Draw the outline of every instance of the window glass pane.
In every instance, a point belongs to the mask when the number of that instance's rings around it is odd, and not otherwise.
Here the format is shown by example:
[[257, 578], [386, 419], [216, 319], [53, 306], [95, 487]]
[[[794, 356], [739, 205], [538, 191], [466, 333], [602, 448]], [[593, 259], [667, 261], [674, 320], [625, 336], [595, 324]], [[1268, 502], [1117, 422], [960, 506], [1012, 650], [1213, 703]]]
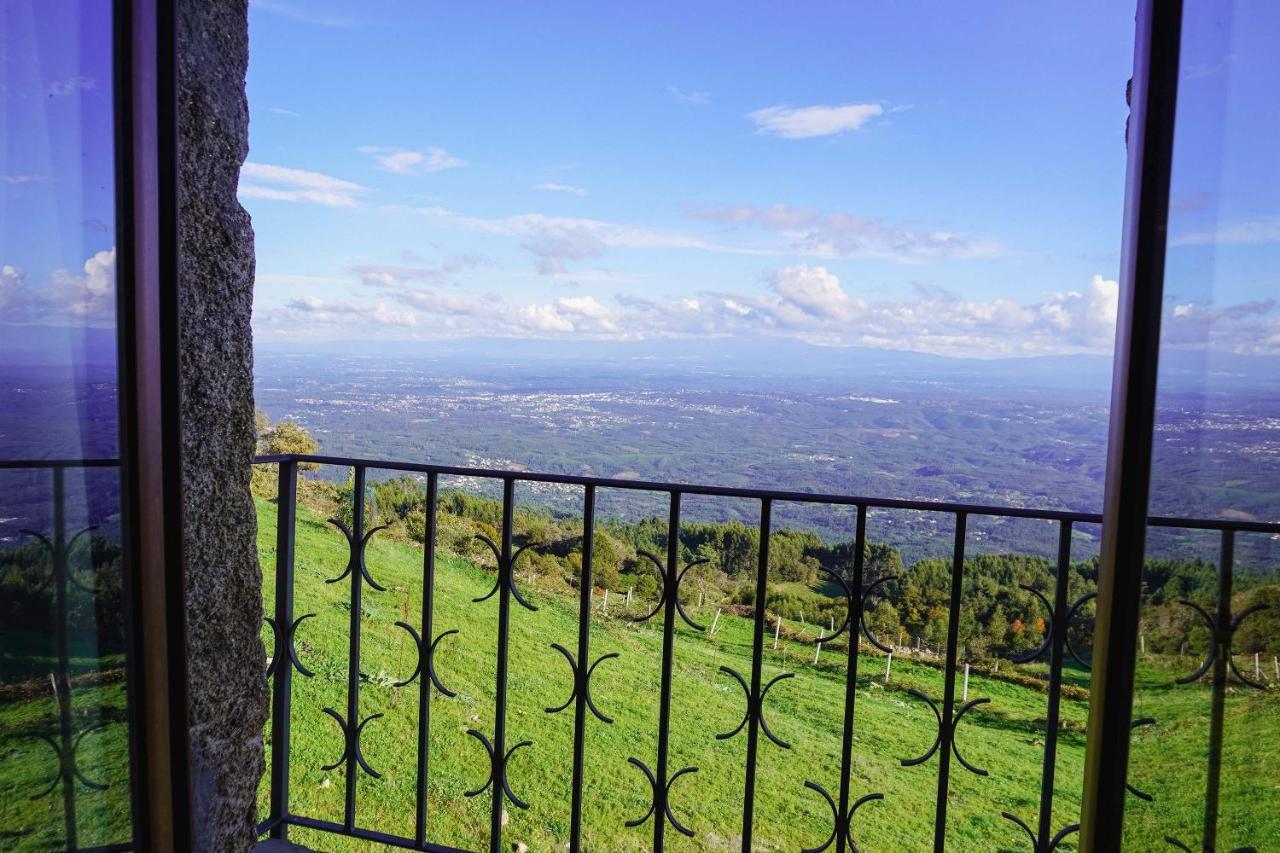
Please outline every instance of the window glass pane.
[[125, 680], [124, 565], [120, 536], [117, 408], [111, 3], [106, 0], [6, 0], [0, 4], [0, 296], [0, 848], [41, 850], [127, 844], [132, 838]]
[[[1273, 3], [1189, 0], [1185, 11], [1175, 138], [1150, 509], [1153, 515], [1205, 518], [1228, 524], [1280, 523], [1280, 229], [1280, 115], [1273, 90], [1280, 77], [1280, 10]], [[1130, 797], [1126, 811], [1126, 838], [1135, 849], [1154, 849], [1172, 838], [1190, 849], [1273, 849], [1280, 840], [1270, 745], [1280, 737], [1280, 663], [1280, 528], [1228, 533], [1151, 527], [1148, 540], [1134, 717], [1142, 721], [1132, 739], [1129, 780], [1151, 798]], [[1255, 611], [1234, 627], [1236, 619], [1258, 605], [1269, 609]]]

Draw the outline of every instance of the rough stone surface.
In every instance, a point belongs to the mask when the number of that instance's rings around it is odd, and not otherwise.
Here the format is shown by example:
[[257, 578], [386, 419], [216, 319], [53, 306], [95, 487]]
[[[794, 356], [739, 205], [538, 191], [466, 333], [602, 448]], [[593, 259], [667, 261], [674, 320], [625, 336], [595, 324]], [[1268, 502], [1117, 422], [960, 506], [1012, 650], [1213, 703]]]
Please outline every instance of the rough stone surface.
[[188, 701], [194, 840], [197, 851], [248, 851], [255, 845], [256, 789], [264, 768], [263, 728], [268, 706], [264, 648], [260, 640], [261, 578], [255, 547], [256, 522], [249, 490], [251, 460], [255, 448], [251, 327], [254, 245], [250, 219], [236, 198], [239, 168], [247, 153], [248, 110], [244, 86], [248, 55], [247, 0], [178, 0], [180, 179], [180, 306], [185, 558], [188, 650]]

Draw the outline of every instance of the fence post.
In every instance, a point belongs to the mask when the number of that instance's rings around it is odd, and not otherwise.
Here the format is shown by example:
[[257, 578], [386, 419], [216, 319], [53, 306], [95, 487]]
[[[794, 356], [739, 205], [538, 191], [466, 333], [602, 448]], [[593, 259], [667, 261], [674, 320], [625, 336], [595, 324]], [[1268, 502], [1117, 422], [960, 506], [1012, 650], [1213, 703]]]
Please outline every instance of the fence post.
[[777, 617], [775, 625], [775, 633], [773, 645], [773, 649], [776, 651], [778, 646], [780, 631], [781, 622], [781, 618]]
[[890, 680], [893, 653], [889, 652], [886, 661], [886, 667], [884, 677], [884, 682], [887, 686]]
[[293, 459], [279, 463], [278, 481], [275, 586], [275, 647], [273, 651], [271, 778], [270, 818], [273, 824], [270, 834], [273, 839], [287, 840], [289, 811], [289, 770], [291, 682], [293, 663], [289, 653], [290, 631], [293, 625], [293, 588], [297, 478], [297, 464]]
[[820, 632], [818, 640], [815, 647], [814, 665], [818, 663], [822, 645], [822, 641], [825, 635], [825, 629], [820, 628]]
[[964, 674], [962, 694], [962, 702], [967, 701], [968, 690], [969, 686], [970, 664], [966, 662], [964, 669]]

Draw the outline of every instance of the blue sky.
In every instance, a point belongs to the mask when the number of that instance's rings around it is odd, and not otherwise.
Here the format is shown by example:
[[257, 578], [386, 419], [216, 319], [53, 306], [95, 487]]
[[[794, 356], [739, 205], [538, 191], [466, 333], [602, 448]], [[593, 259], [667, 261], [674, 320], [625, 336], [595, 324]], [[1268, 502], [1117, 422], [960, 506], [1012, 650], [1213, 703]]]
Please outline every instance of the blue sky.
[[[782, 335], [830, 345], [867, 345], [973, 356], [1110, 351], [1125, 168], [1123, 87], [1131, 65], [1133, 26], [1128, 4], [569, 3], [541, 4], [250, 0], [251, 151], [240, 186], [257, 234], [256, 333], [260, 341], [455, 337], [469, 335], [610, 339]], [[1280, 276], [1280, 170], [1274, 144], [1280, 121], [1267, 81], [1280, 78], [1280, 62], [1266, 44], [1280, 13], [1264, 2], [1243, 3], [1227, 22], [1215, 4], [1190, 4], [1171, 229], [1166, 340], [1179, 345], [1266, 352], [1280, 350], [1280, 322], [1272, 296]], [[69, 0], [6, 4], [3, 63], [6, 130], [0, 135], [2, 303], [19, 318], [109, 322], [110, 227], [109, 71], [93, 11], [77, 33], [67, 32]]]

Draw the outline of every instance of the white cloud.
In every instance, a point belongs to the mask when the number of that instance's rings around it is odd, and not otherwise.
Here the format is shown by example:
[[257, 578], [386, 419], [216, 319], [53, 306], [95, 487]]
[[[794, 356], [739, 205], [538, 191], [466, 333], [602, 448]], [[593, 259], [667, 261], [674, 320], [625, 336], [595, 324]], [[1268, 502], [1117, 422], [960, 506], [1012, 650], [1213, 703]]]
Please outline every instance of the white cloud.
[[361, 146], [359, 152], [366, 154], [373, 155], [380, 168], [386, 171], [403, 175], [421, 175], [468, 166], [469, 162], [453, 156], [443, 149], [434, 146], [423, 150], [399, 149], [376, 146]]
[[706, 106], [711, 104], [711, 97], [710, 93], [703, 91], [686, 91], [674, 85], [667, 86], [667, 92], [677, 100], [690, 105], [699, 106]]
[[345, 300], [326, 300], [310, 296], [305, 296], [288, 301], [285, 307], [287, 312], [304, 315], [309, 322], [327, 325], [348, 325], [352, 329], [358, 329], [360, 324], [370, 323], [383, 326], [410, 327], [416, 326], [418, 322], [416, 315], [410, 311], [400, 311], [386, 307], [385, 303], [371, 304]]
[[116, 251], [112, 248], [97, 252], [85, 261], [79, 270], [56, 268], [42, 285], [31, 283], [26, 270], [7, 264], [0, 267], [0, 310], [8, 320], [16, 322], [38, 322], [98, 325], [113, 323], [115, 317]]
[[8, 309], [10, 305], [18, 299], [24, 291], [26, 283], [26, 271], [7, 264], [0, 267], [0, 308]]
[[266, 107], [267, 111], [272, 113], [289, 117], [301, 117], [299, 113], [285, 108], [277, 107]]
[[841, 286], [837, 277], [821, 266], [814, 267], [802, 264], [774, 270], [767, 276], [771, 289], [780, 297], [806, 314], [820, 319], [846, 322], [852, 320], [859, 311], [865, 309], [865, 303], [851, 299]]
[[1260, 245], [1280, 242], [1280, 216], [1272, 216], [1228, 224], [1217, 228], [1183, 233], [1170, 241], [1170, 246], [1227, 245]]
[[256, 198], [311, 203], [335, 207], [354, 207], [360, 204], [359, 197], [368, 192], [367, 188], [356, 183], [313, 171], [246, 161], [241, 168], [239, 194], [240, 198]]
[[724, 225], [758, 227], [782, 234], [788, 240], [788, 249], [795, 253], [817, 258], [862, 258], [892, 260], [902, 262], [919, 262], [934, 258], [985, 258], [1002, 254], [1004, 250], [998, 243], [947, 230], [916, 229], [888, 224], [879, 219], [840, 212], [827, 212], [781, 205], [760, 208], [751, 204], [691, 210], [692, 216]]
[[581, 333], [594, 336], [617, 337], [623, 333], [618, 321], [619, 309], [606, 306], [590, 296], [557, 298], [554, 302], [521, 306], [516, 313], [517, 325], [528, 331], [550, 333]]
[[98, 252], [87, 260], [79, 273], [60, 268], [51, 274], [51, 296], [54, 303], [64, 306], [66, 311], [74, 317], [90, 321], [109, 321], [115, 316], [116, 252], [114, 248]]
[[584, 197], [588, 195], [587, 190], [576, 186], [552, 182], [543, 182], [532, 185], [532, 189], [540, 191], [557, 192], [575, 195], [580, 197]]
[[34, 182], [41, 180], [40, 176], [30, 175], [18, 174], [16, 175], [0, 175], [0, 183], [11, 185], [16, 185]]
[[539, 213], [521, 214], [498, 218], [485, 218], [462, 215], [443, 208], [415, 208], [417, 213], [429, 216], [447, 218], [465, 228], [482, 233], [519, 238], [522, 246], [534, 256], [539, 274], [556, 275], [568, 272], [568, 262], [601, 256], [608, 248], [652, 249], [657, 248], [760, 254], [770, 252], [717, 244], [693, 235], [589, 218], [552, 216]]
[[759, 109], [745, 115], [756, 125], [757, 133], [777, 136], [788, 139], [799, 139], [829, 136], [861, 128], [869, 121], [883, 114], [884, 107], [877, 103], [852, 103], [839, 105], [817, 105], [805, 107], [794, 107], [787, 105], [777, 105]]

